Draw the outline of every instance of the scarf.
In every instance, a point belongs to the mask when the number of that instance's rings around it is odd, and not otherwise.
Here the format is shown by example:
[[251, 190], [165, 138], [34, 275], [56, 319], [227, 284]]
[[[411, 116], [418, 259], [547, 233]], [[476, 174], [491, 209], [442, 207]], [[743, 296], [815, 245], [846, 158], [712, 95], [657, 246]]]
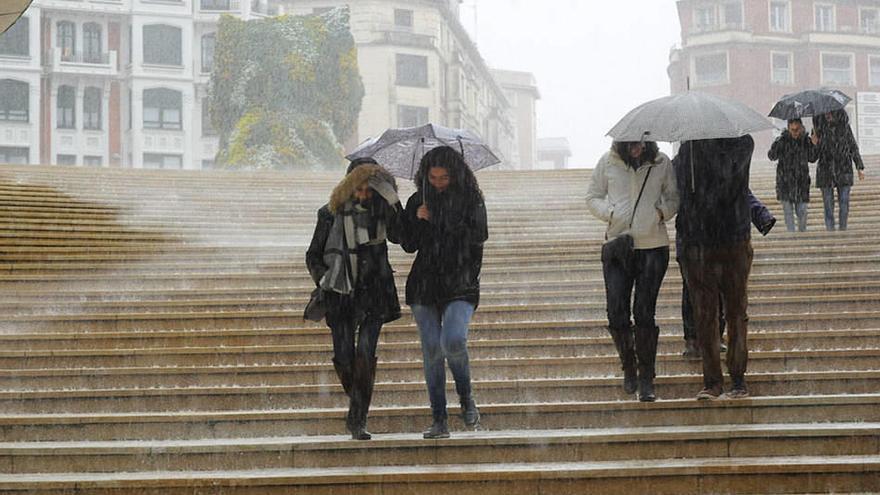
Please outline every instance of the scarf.
[[358, 247], [365, 245], [376, 245], [386, 242], [386, 229], [384, 220], [373, 215], [372, 209], [364, 207], [349, 200], [345, 204], [341, 212], [336, 215], [325, 245], [323, 259], [328, 268], [320, 282], [321, 289], [347, 295], [353, 292], [355, 284], [358, 279]]

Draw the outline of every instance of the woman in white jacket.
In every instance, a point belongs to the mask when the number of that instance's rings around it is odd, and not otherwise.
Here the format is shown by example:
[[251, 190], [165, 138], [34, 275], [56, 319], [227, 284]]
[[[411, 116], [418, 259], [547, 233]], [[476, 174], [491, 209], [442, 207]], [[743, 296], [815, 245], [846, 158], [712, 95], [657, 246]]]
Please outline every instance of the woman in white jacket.
[[[587, 206], [594, 216], [607, 223], [606, 242], [601, 251], [606, 292], [608, 328], [620, 357], [624, 374], [624, 389], [628, 394], [638, 391], [639, 401], [650, 402], [657, 399], [654, 392], [655, 362], [659, 330], [655, 322], [656, 301], [669, 261], [669, 237], [666, 226], [678, 210], [678, 197], [674, 172], [669, 158], [660, 152], [655, 142], [614, 142], [611, 149], [599, 161], [592, 175], [587, 197]], [[631, 322], [631, 313], [636, 324]]]

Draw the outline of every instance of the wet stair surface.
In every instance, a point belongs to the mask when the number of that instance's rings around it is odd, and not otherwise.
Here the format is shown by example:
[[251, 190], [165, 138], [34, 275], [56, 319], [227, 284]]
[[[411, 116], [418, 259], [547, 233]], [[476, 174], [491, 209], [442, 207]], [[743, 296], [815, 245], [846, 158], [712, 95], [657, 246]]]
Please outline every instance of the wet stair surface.
[[[853, 188], [849, 231], [824, 232], [819, 191], [813, 190], [808, 233], [786, 233], [770, 174], [755, 173], [751, 187], [780, 220], [768, 238], [754, 237], [755, 261], [750, 279], [749, 400], [698, 402], [693, 398], [701, 386], [700, 362], [681, 358], [680, 273], [672, 260], [659, 299], [658, 403], [642, 404], [622, 392], [618, 360], [607, 332], [599, 248], [604, 227], [586, 212], [584, 200], [589, 170], [478, 174], [489, 210], [490, 232], [483, 272], [483, 297], [470, 331], [472, 377], [485, 431], [462, 432], [453, 389], [449, 389], [451, 439], [424, 441], [419, 433], [430, 424], [417, 332], [407, 307], [402, 319], [383, 328], [378, 351], [380, 363], [370, 425], [375, 440], [356, 443], [343, 434], [346, 399], [332, 369], [329, 331], [322, 325], [303, 321], [300, 314], [313, 286], [303, 264], [318, 209], [339, 177], [327, 174], [203, 173], [4, 167], [0, 172], [0, 489], [11, 493], [110, 494], [438, 493], [445, 489], [461, 493], [856, 493], [880, 491], [880, 182], [873, 178]], [[401, 291], [412, 257], [392, 246], [392, 261]], [[402, 183], [404, 199], [412, 188]]]

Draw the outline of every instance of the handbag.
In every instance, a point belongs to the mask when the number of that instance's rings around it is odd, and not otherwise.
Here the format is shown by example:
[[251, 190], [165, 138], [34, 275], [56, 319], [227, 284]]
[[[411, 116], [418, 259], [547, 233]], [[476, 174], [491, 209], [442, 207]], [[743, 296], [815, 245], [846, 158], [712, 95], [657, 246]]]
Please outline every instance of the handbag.
[[[634, 240], [631, 234], [622, 234], [607, 242], [602, 247], [601, 258], [603, 262], [615, 262], [622, 266], [625, 270], [629, 270], [634, 261], [635, 255]], [[649, 168], [633, 209], [629, 227], [631, 229], [634, 221], [634, 217], [645, 188], [652, 169]]]
[[320, 287], [316, 287], [311, 294], [310, 299], [305, 308], [303, 316], [304, 319], [317, 322], [322, 320], [326, 315], [327, 310], [325, 301], [324, 292]]

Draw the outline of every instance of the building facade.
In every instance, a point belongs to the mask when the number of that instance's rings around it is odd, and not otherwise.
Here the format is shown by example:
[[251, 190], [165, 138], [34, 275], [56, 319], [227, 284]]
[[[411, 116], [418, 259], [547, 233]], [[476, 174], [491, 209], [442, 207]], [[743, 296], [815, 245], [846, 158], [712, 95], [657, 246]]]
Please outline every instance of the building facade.
[[[671, 51], [669, 72], [672, 93], [680, 93], [689, 88], [739, 99], [764, 115], [781, 96], [807, 88], [832, 87], [842, 90], [854, 99], [848, 110], [853, 116], [853, 128], [858, 133], [860, 121], [867, 132], [867, 122], [859, 116], [856, 105], [859, 95], [880, 91], [880, 0], [679, 0], [677, 4], [681, 26], [681, 46]], [[756, 135], [756, 154], [763, 155], [773, 138], [772, 131]]]
[[491, 74], [502, 88], [509, 103], [514, 116], [514, 134], [513, 138], [515, 145], [508, 160], [508, 165], [510, 169], [528, 170], [537, 168], [538, 161], [536, 103], [540, 96], [533, 73], [525, 72], [494, 69]]
[[206, 90], [213, 60], [214, 35], [221, 14], [227, 13], [248, 19], [278, 14], [279, 8], [266, 5], [265, 0], [36, 0], [19, 21], [0, 39], [0, 162], [95, 166], [194, 169], [212, 166], [218, 144], [207, 117]]
[[346, 147], [350, 149], [356, 143], [394, 127], [411, 127], [430, 122], [455, 128], [464, 128], [476, 133], [499, 154], [506, 165], [516, 154], [514, 113], [504, 91], [495, 79], [459, 20], [459, 0], [359, 0], [355, 2], [343, 0], [287, 0], [283, 5], [290, 14], [310, 14], [348, 5], [351, 15], [351, 28], [358, 50], [358, 64], [365, 88], [365, 93], [356, 136]]

